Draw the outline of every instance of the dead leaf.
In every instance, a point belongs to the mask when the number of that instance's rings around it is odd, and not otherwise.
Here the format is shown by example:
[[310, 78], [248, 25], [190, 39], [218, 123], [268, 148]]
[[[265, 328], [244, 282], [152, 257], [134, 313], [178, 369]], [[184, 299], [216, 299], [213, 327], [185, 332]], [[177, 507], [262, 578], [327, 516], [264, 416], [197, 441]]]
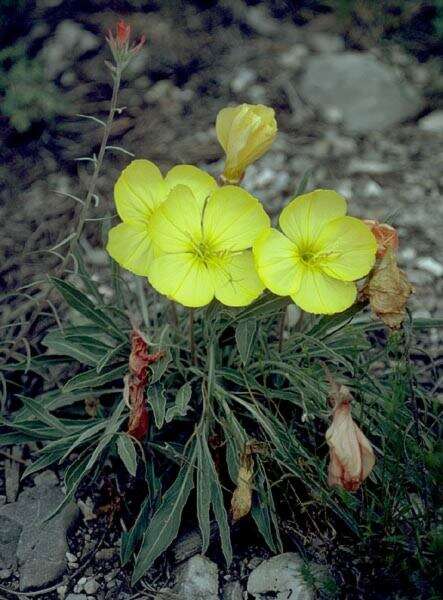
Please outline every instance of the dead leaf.
[[253, 444], [248, 442], [245, 447], [245, 449], [240, 458], [240, 464], [237, 479], [237, 486], [233, 493], [231, 501], [231, 510], [233, 521], [236, 521], [247, 515], [250, 512], [252, 504], [252, 488], [253, 470], [254, 464], [252, 455], [253, 451]]
[[96, 417], [100, 406], [100, 400], [97, 398], [86, 398], [85, 401], [85, 411], [87, 415], [93, 418]]
[[402, 324], [406, 315], [406, 305], [410, 295], [413, 293], [413, 288], [409, 282], [404, 272], [398, 267], [396, 257], [392, 248], [388, 248], [385, 255], [375, 267], [368, 281], [362, 291], [362, 296], [369, 299], [370, 305], [373, 313], [392, 329], [398, 329]]

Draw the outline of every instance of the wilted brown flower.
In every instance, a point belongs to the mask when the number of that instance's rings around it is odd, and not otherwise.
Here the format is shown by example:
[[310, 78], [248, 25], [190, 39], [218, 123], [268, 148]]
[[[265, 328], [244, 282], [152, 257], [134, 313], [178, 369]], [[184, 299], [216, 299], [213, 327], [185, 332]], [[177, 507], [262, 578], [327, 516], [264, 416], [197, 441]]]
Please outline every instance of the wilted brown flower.
[[237, 479], [237, 486], [234, 491], [231, 500], [231, 510], [233, 521], [236, 521], [245, 516], [250, 512], [252, 504], [252, 494], [253, 460], [252, 456], [253, 448], [253, 444], [247, 442], [245, 449], [240, 458], [240, 464]]
[[392, 248], [388, 248], [384, 256], [375, 267], [368, 281], [365, 285], [362, 291], [362, 297], [369, 299], [370, 305], [373, 313], [392, 329], [398, 329], [403, 322], [406, 315], [406, 305], [409, 297], [413, 292], [413, 288], [409, 282], [404, 272], [398, 267], [396, 257]]
[[148, 344], [141, 332], [135, 329], [131, 333], [131, 351], [129, 359], [129, 373], [125, 379], [125, 390], [127, 397], [127, 401], [131, 410], [128, 425], [128, 434], [138, 439], [143, 438], [147, 431], [149, 423], [147, 407], [145, 397], [145, 390], [148, 380], [148, 366], [161, 358], [165, 352], [158, 352], [154, 354], [148, 354]]
[[380, 223], [375, 220], [369, 220], [365, 219], [364, 222], [370, 229], [377, 241], [377, 257], [381, 258], [385, 255], [388, 248], [392, 248], [395, 253], [398, 248], [398, 234], [396, 229], [386, 223]]
[[351, 413], [351, 406], [352, 396], [348, 388], [344, 385], [340, 385], [331, 380], [332, 393], [330, 399], [333, 406], [333, 421], [326, 433], [326, 440], [330, 448], [330, 460], [328, 472], [328, 484], [340, 486], [349, 491], [356, 491], [370, 473], [375, 463], [375, 457], [371, 444], [353, 420]]

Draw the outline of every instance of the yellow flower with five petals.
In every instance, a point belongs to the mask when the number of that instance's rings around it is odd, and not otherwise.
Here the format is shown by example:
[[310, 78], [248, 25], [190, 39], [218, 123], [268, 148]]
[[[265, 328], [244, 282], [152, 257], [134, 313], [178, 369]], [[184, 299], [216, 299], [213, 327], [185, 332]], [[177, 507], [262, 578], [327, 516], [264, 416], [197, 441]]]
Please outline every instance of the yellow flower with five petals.
[[227, 306], [243, 306], [249, 304], [260, 295], [264, 288], [256, 272], [251, 248], [255, 240], [263, 230], [269, 228], [270, 221], [258, 200], [239, 187], [229, 185], [211, 191], [205, 199], [197, 197], [192, 189], [185, 185], [178, 185], [171, 190], [166, 201], [159, 206], [150, 219], [148, 226], [148, 233], [159, 253], [152, 262], [149, 273], [149, 281], [153, 287], [166, 296], [188, 307], [202, 307], [216, 298]]
[[118, 214], [122, 222], [109, 231], [107, 251], [121, 266], [138, 275], [147, 276], [156, 252], [150, 235], [148, 231], [148, 225], [153, 213], [166, 199], [171, 189], [178, 185], [186, 185], [202, 205], [206, 196], [218, 186], [215, 179], [207, 173], [193, 166], [187, 165], [179, 165], [172, 168], [164, 179], [157, 166], [148, 160], [138, 159], [133, 161], [123, 171], [115, 184], [114, 193], [115, 202]]
[[344, 311], [355, 302], [357, 291], [355, 281], [367, 275], [375, 261], [377, 243], [372, 233], [361, 220], [346, 215], [347, 206], [345, 199], [334, 191], [319, 189], [293, 199], [282, 211], [279, 218], [279, 224], [283, 233], [271, 228], [266, 231], [256, 240], [253, 250], [258, 273], [266, 287], [276, 294], [284, 296], [289, 295], [298, 306], [308, 312], [318, 314], [330, 314]]

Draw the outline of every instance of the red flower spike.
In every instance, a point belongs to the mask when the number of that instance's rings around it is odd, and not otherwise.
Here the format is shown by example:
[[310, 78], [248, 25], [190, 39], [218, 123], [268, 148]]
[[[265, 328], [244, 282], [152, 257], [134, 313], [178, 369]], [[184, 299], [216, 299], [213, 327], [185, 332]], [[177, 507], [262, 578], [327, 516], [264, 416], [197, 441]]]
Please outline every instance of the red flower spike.
[[146, 37], [142, 35], [139, 41], [135, 43], [131, 46], [130, 35], [131, 37], [131, 26], [122, 19], [120, 19], [117, 24], [115, 30], [115, 35], [110, 29], [106, 38], [117, 66], [122, 69], [129, 64], [131, 58], [139, 52], [146, 41]]

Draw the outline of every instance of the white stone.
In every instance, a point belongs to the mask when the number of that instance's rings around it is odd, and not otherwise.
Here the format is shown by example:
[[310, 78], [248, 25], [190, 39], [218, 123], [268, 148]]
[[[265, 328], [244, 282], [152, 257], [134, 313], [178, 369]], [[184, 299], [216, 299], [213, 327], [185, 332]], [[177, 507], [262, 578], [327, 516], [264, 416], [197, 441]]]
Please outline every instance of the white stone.
[[376, 182], [372, 180], [369, 180], [365, 185], [363, 190], [363, 194], [365, 197], [372, 198], [377, 198], [381, 196], [383, 192], [383, 190], [381, 186]]
[[240, 69], [231, 82], [231, 88], [234, 93], [240, 93], [244, 91], [256, 81], [257, 76], [255, 72], [250, 69], [244, 67]]
[[436, 277], [443, 277], [443, 265], [431, 257], [423, 257], [418, 259], [416, 263], [419, 268], [424, 270], [430, 273]]
[[196, 555], [188, 560], [185, 564], [178, 569], [176, 576], [177, 583], [174, 588], [174, 592], [179, 596], [180, 600], [218, 600], [218, 569], [217, 565], [202, 555]]
[[424, 131], [435, 133], [443, 133], [443, 110], [436, 110], [429, 114], [419, 120], [418, 124], [420, 128]]
[[247, 590], [256, 600], [264, 600], [270, 597], [274, 597], [278, 600], [312, 600], [314, 597], [313, 592], [306, 583], [302, 576], [302, 568], [304, 563], [298, 554], [288, 552], [271, 558], [262, 562], [256, 569], [254, 569], [248, 579]]
[[89, 579], [84, 585], [84, 591], [89, 595], [95, 594], [99, 589], [100, 587], [99, 583], [94, 579]]
[[226, 584], [223, 588], [222, 595], [222, 600], [243, 600], [243, 594], [241, 584], [237, 581], [233, 581], [235, 582], [230, 582]]
[[417, 90], [406, 82], [399, 79], [395, 70], [376, 59], [372, 54], [360, 52], [343, 52], [339, 53], [323, 54], [310, 57], [307, 62], [307, 67], [299, 89], [302, 96], [308, 104], [324, 113], [334, 108], [342, 112], [344, 126], [350, 131], [357, 133], [369, 133], [375, 130], [384, 130], [416, 115], [422, 109], [423, 101]]
[[344, 40], [339, 36], [323, 32], [315, 32], [309, 34], [308, 40], [309, 44], [315, 51], [328, 54], [333, 53], [342, 52], [345, 48]]

